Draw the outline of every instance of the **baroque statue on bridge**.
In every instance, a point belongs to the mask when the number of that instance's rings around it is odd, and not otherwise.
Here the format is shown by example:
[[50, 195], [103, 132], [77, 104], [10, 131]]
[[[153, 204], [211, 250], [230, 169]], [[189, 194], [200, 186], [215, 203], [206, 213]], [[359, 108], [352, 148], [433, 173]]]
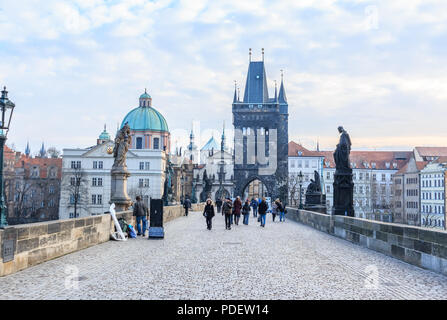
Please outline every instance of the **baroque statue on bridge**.
[[126, 122], [124, 126], [118, 131], [115, 139], [114, 156], [115, 160], [114, 161], [113, 167], [126, 167], [126, 155], [131, 143], [130, 128], [127, 122]]
[[336, 171], [345, 172], [350, 172], [351, 170], [349, 157], [351, 149], [351, 141], [349, 135], [343, 127], [339, 125], [338, 129], [340, 136], [339, 144], [337, 144], [336, 149], [333, 155], [336, 166]]
[[308, 186], [306, 192], [306, 194], [319, 193], [321, 193], [321, 185], [319, 173], [315, 170], [314, 173], [314, 179], [311, 179], [311, 183]]

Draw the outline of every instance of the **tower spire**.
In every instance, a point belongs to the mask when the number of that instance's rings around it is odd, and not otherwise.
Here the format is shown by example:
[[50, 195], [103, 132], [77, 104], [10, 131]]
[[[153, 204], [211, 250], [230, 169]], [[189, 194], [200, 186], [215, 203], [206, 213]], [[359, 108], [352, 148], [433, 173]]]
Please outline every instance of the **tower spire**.
[[25, 154], [28, 158], [30, 154], [30, 152], [29, 142], [28, 140], [27, 145], [25, 150]]
[[249, 48], [249, 62], [251, 62], [252, 50], [253, 49]]
[[286, 104], [287, 102], [286, 94], [285, 93], [283, 77], [283, 71], [281, 68], [281, 82], [279, 94], [278, 99], [279, 103], [281, 103]]
[[262, 48], [262, 60], [264, 63], [264, 48]]
[[236, 103], [238, 101], [237, 90], [237, 82], [235, 79], [234, 82], [235, 87], [234, 96], [233, 103]]
[[274, 80], [275, 86], [275, 92], [274, 97], [276, 104], [278, 102], [277, 91], [277, 82], [278, 81]]

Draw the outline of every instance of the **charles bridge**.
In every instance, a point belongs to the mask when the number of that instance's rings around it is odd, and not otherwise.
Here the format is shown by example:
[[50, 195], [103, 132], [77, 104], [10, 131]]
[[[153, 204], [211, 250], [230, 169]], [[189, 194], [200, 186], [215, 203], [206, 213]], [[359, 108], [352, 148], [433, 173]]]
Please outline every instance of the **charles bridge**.
[[[109, 214], [99, 216], [8, 227], [0, 231], [2, 247], [2, 259], [0, 263], [0, 299], [444, 299], [447, 294], [447, 236], [445, 232], [343, 216], [334, 216], [289, 208], [286, 222], [272, 222], [270, 214], [265, 228], [260, 228], [254, 217], [250, 217], [249, 225], [234, 226], [229, 232], [224, 227], [224, 218], [219, 214], [215, 217], [213, 229], [208, 231], [201, 213], [203, 205], [197, 203], [188, 217], [183, 216], [182, 207], [165, 207], [165, 240], [131, 239], [124, 241], [109, 241], [113, 224]], [[124, 215], [128, 221], [134, 221], [129, 211], [117, 215]]]

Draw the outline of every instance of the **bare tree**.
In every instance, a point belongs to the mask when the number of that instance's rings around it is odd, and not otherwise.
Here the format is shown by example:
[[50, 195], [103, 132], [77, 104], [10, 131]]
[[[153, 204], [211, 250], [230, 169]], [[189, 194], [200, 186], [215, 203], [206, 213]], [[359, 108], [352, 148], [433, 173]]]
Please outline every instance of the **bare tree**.
[[61, 154], [61, 151], [56, 149], [55, 147], [51, 147], [47, 150], [47, 154], [48, 154], [50, 158], [59, 158]]
[[289, 197], [290, 205], [296, 207], [298, 207], [299, 203], [299, 197], [300, 187], [299, 178], [297, 174], [291, 174], [293, 175], [289, 175], [288, 183], [289, 189], [288, 187], [289, 193]]
[[83, 209], [88, 210], [88, 181], [86, 174], [81, 168], [78, 167], [71, 170], [70, 174], [66, 174], [63, 182], [61, 188], [67, 190], [70, 198], [69, 205], [74, 207], [74, 217], [77, 217], [79, 209]]
[[[149, 199], [150, 195], [150, 186], [146, 185], [148, 186], [137, 184], [139, 185], [135, 184], [128, 188], [128, 192], [127, 192], [132, 201], [135, 201], [136, 197], [139, 196], [141, 197], [144, 202], [146, 196], [146, 199]], [[148, 206], [149, 206], [149, 201], [145, 204]]]

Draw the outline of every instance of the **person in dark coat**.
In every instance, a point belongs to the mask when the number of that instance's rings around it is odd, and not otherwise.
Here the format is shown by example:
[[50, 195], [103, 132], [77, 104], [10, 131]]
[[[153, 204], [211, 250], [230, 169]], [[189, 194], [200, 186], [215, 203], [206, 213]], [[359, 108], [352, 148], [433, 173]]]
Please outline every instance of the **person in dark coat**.
[[231, 230], [231, 223], [230, 219], [232, 216], [232, 203], [231, 199], [227, 198], [223, 204], [222, 208], [222, 212], [225, 214], [225, 218], [226, 230]]
[[[223, 203], [222, 199], [218, 198], [215, 203], [217, 207], [217, 211], [218, 213], [221, 212], [221, 208]], [[222, 214], [223, 216], [223, 213]]]
[[258, 207], [259, 203], [257, 198], [252, 198], [251, 202], [250, 204], [253, 209], [253, 217], [257, 217], [257, 215]]
[[148, 213], [148, 209], [142, 200], [141, 202], [141, 196], [136, 196], [136, 201], [133, 205], [133, 214], [136, 218], [137, 229], [138, 231], [137, 235], [144, 236], [146, 231], [147, 225], [147, 219], [146, 217]]
[[185, 210], [185, 216], [188, 216], [188, 212], [192, 205], [191, 204], [191, 200], [190, 202], [189, 198], [186, 198], [183, 204], [183, 206]]
[[207, 199], [203, 214], [206, 219], [207, 227], [208, 230], [211, 230], [212, 226], [212, 218], [214, 217], [215, 213], [213, 204], [211, 199]]
[[242, 201], [241, 201], [239, 196], [238, 195], [233, 204], [234, 221], [237, 226], [240, 218], [242, 206]]
[[250, 207], [251, 208], [249, 199], [246, 199], [246, 200], [242, 208], [243, 220], [243, 224], [248, 225], [250, 211]]
[[265, 227], [266, 215], [268, 209], [268, 205], [264, 196], [261, 201], [258, 208], [258, 212], [260, 216], [261, 219], [260, 220], [261, 224], [260, 225], [261, 227]]

